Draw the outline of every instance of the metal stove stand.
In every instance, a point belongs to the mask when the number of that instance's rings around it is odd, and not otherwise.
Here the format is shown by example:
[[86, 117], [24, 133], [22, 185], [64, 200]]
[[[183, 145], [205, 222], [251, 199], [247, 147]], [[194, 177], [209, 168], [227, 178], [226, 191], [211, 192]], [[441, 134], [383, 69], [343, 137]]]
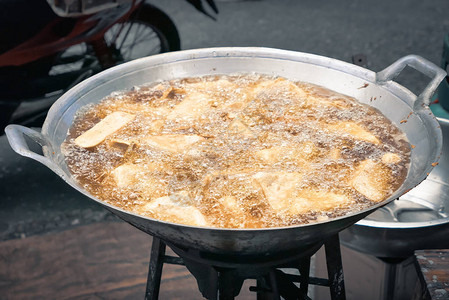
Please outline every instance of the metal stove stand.
[[[237, 263], [233, 261], [227, 262], [219, 258], [215, 260], [198, 252], [178, 248], [173, 245], [168, 245], [179, 257], [165, 255], [167, 243], [153, 236], [153, 240], [145, 298], [147, 300], [158, 300], [163, 264], [166, 263], [186, 266], [196, 279], [201, 293], [207, 300], [223, 300], [234, 299], [240, 292], [245, 279], [256, 279], [257, 285], [249, 288], [257, 294], [257, 300], [280, 299], [290, 300], [297, 299], [311, 299], [307, 296], [309, 285], [317, 285], [330, 287], [331, 300], [345, 300], [345, 290], [339, 238], [338, 234], [305, 252], [287, 260], [283, 259], [278, 262]], [[328, 279], [309, 277], [311, 258], [324, 243], [328, 275]], [[284, 269], [295, 269], [299, 271], [299, 275], [286, 273]]]

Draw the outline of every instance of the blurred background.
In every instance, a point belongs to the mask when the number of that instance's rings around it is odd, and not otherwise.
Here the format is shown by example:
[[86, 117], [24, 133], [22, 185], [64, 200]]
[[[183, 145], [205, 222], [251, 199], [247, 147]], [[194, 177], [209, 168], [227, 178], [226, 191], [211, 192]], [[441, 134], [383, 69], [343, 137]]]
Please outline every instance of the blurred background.
[[[361, 0], [342, 0], [338, 1], [310, 0], [214, 0], [218, 13], [205, 1], [163, 0], [146, 0], [171, 20], [180, 42], [177, 46], [182, 50], [211, 47], [247, 46], [276, 48], [311, 53], [358, 64], [376, 72], [388, 66], [398, 59], [409, 54], [419, 55], [443, 67], [443, 45], [445, 36], [449, 33], [449, 0], [379, 0], [375, 1]], [[4, 134], [0, 138], [0, 241], [25, 238], [37, 235], [49, 234], [84, 225], [107, 221], [122, 222], [110, 213], [70, 187], [43, 165], [18, 155], [11, 149]], [[0, 36], [13, 39], [10, 44], [5, 38], [0, 43], [0, 91], [0, 102], [19, 111], [6, 123], [22, 123], [31, 127], [39, 127], [45, 118], [46, 110], [64, 89], [59, 87], [54, 94], [44, 91], [45, 99], [41, 101], [25, 101], [30, 73], [39, 80], [49, 75], [37, 72], [41, 65], [27, 65], [26, 74], [7, 64], [18, 56], [2, 56], [22, 41], [15, 34], [31, 24], [37, 24], [34, 30], [45, 27], [46, 18], [52, 14], [51, 10], [41, 14], [24, 7], [21, 1], [0, 1]], [[430, 79], [415, 70], [408, 69], [396, 79], [416, 94], [422, 91]], [[91, 48], [71, 49], [84, 60], [92, 54]], [[82, 80], [92, 73], [82, 73], [69, 80]], [[59, 51], [55, 59], [66, 60], [67, 52]], [[60, 71], [51, 65], [52, 77]], [[21, 120], [22, 114], [31, 113], [32, 117]], [[193, 7], [195, 3], [202, 3], [200, 10]], [[40, 80], [33, 87], [41, 87]], [[138, 31], [132, 34], [138, 36], [142, 33]], [[28, 12], [21, 15], [21, 9]], [[159, 48], [153, 52], [160, 52]]]

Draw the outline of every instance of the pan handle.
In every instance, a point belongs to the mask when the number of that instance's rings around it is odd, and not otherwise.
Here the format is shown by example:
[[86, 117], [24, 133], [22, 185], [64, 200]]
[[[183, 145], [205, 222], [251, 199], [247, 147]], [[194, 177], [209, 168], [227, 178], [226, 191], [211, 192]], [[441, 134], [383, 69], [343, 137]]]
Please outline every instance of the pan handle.
[[447, 74], [445, 71], [433, 63], [419, 56], [415, 55], [409, 55], [401, 58], [383, 70], [376, 74], [376, 80], [380, 85], [396, 78], [406, 66], [409, 66], [424, 74], [432, 79], [426, 87], [416, 99], [414, 105], [414, 109], [419, 109], [419, 106], [423, 105], [429, 105], [430, 99], [433, 94], [438, 87], [440, 83]]
[[45, 136], [41, 133], [29, 128], [19, 125], [8, 125], [5, 129], [6, 134], [9, 142], [13, 150], [20, 155], [33, 159], [41, 163], [63, 178], [67, 177], [66, 176], [65, 172], [56, 164], [48, 158], [44, 156], [31, 151], [25, 139], [25, 135], [33, 141], [38, 144], [42, 147], [46, 146], [51, 147], [51, 144]]

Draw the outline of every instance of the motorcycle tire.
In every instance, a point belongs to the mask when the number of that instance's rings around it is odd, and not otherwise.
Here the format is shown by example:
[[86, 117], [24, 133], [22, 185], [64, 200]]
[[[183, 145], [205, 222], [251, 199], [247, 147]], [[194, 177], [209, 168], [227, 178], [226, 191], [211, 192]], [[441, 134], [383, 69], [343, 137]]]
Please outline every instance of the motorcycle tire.
[[[133, 14], [127, 22], [132, 30], [132, 26], [136, 25], [147, 27], [147, 29], [151, 29], [157, 37], [159, 44], [159, 49], [154, 49], [154, 53], [148, 52], [143, 55], [137, 55], [129, 57], [125, 57], [123, 46], [127, 45], [122, 40], [122, 46], [116, 45], [124, 59], [124, 61], [127, 61], [149, 55], [154, 54], [180, 50], [181, 47], [179, 34], [175, 24], [164, 12], [151, 4], [145, 3], [142, 7], [133, 13]], [[105, 35], [106, 42], [108, 43], [107, 36], [114, 30], [113, 26]], [[140, 30], [138, 39], [142, 39], [142, 34]], [[124, 25], [123, 31], [127, 30], [127, 24]], [[131, 44], [135, 46], [135, 42]]]
[[[111, 47], [112, 41], [115, 40], [115, 56], [114, 63], [117, 64], [146, 56], [173, 51], [178, 51], [181, 47], [179, 34], [175, 24], [163, 11], [152, 5], [146, 3], [141, 7], [135, 11], [125, 23], [118, 23], [111, 27], [104, 35], [104, 39], [108, 47]], [[96, 68], [92, 71], [95, 73], [105, 68], [99, 65], [95, 67], [95, 62], [99, 61], [90, 44], [82, 43], [71, 47], [59, 53], [49, 74], [53, 76], [61, 74], [70, 74], [78, 75], [84, 70], [91, 68]], [[135, 39], [133, 40], [133, 31], [138, 33], [138, 37], [134, 34]], [[143, 51], [138, 52], [140, 46]], [[120, 34], [116, 37], [117, 32]]]

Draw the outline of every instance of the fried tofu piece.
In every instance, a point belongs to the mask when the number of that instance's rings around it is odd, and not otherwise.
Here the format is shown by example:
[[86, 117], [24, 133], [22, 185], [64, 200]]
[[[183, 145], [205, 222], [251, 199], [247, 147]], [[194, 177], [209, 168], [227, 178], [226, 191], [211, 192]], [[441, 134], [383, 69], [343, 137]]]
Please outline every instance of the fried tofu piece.
[[272, 209], [281, 214], [293, 215], [298, 214], [304, 214], [313, 211], [328, 211], [349, 204], [351, 200], [347, 196], [327, 191], [307, 190], [299, 189], [298, 184], [303, 180], [303, 174], [295, 172], [290, 173], [284, 172], [266, 173], [268, 172], [259, 172], [253, 177], [257, 183], [261, 186], [264, 193]]
[[303, 161], [304, 163], [313, 159], [320, 154], [319, 148], [315, 146], [313, 142], [305, 142], [294, 146], [293, 145], [285, 146], [276, 146], [260, 150], [254, 153], [255, 156], [261, 159], [265, 162], [269, 164], [273, 164], [284, 160], [295, 161]]
[[346, 195], [340, 194], [328, 191], [308, 190], [301, 190], [298, 194], [294, 201], [293, 206], [295, 213], [305, 213], [309, 211], [331, 211], [337, 208], [345, 206], [349, 206], [352, 202]]
[[161, 96], [157, 98], [164, 99], [168, 96], [168, 95], [173, 89], [173, 87], [164, 85], [165, 84], [159, 84], [152, 88], [152, 91], [160, 93], [158, 94]]
[[334, 107], [338, 109], [346, 109], [349, 107], [348, 106], [344, 101], [340, 100], [335, 100], [324, 98], [317, 97], [313, 95], [308, 95], [305, 101], [306, 101], [306, 105], [309, 107], [314, 106], [323, 107]]
[[276, 147], [265, 148], [267, 149], [260, 150], [254, 153], [255, 156], [260, 159], [269, 164], [273, 164], [282, 160], [285, 155], [289, 152], [294, 150], [295, 149], [279, 146], [274, 146]]
[[199, 92], [194, 92], [192, 91], [178, 104], [168, 113], [167, 120], [180, 120], [178, 121], [185, 120], [193, 120], [197, 119], [206, 112], [210, 107], [211, 98], [207, 94]]
[[111, 176], [116, 183], [118, 188], [129, 190], [139, 195], [144, 199], [148, 199], [156, 197], [160, 197], [166, 195], [167, 188], [167, 184], [159, 180], [155, 173], [164, 170], [164, 166], [157, 162], [151, 162], [153, 163], [141, 164], [125, 163], [111, 171]]
[[334, 148], [330, 150], [328, 154], [329, 158], [336, 160], [341, 158], [341, 149], [337, 148]]
[[240, 208], [235, 197], [231, 196], [227, 196], [220, 198], [219, 201], [225, 208], [231, 211], [239, 211], [240, 209]]
[[378, 202], [383, 201], [388, 195], [389, 191], [388, 186], [391, 179], [391, 175], [388, 168], [380, 163], [377, 163], [370, 159], [362, 161], [356, 169], [352, 177], [349, 182], [349, 185], [367, 198], [373, 201]]
[[131, 144], [133, 142], [131, 141], [120, 139], [112, 139], [108, 142], [108, 146], [111, 148], [122, 149], [120, 150], [126, 151]]
[[266, 80], [258, 84], [251, 90], [250, 89], [250, 93], [254, 98], [258, 94], [262, 92], [267, 93], [288, 92], [297, 97], [302, 98], [307, 96], [307, 94], [302, 88], [290, 81], [284, 78], [279, 78], [272, 80]]
[[142, 164], [126, 163], [119, 166], [112, 170], [111, 174], [117, 184], [118, 187], [122, 188], [129, 187], [136, 184], [140, 181], [141, 182], [146, 181], [146, 185], [156, 184], [158, 180], [151, 176], [151, 172], [157, 171], [163, 169], [163, 165], [157, 162], [152, 162], [150, 163]]
[[208, 226], [208, 223], [205, 217], [200, 210], [190, 205], [184, 205], [180, 204], [175, 201], [174, 202], [170, 196], [165, 196], [154, 199], [143, 207], [144, 210], [153, 212], [155, 215], [159, 216], [164, 220], [176, 223], [180, 223], [193, 226]]
[[91, 128], [75, 139], [75, 144], [79, 146], [84, 148], [88, 148], [96, 146], [102, 142], [110, 135], [114, 133], [119, 130], [134, 119], [136, 117], [133, 115], [125, 112], [121, 112], [117, 111], [119, 112], [114, 112], [107, 116], [102, 120]]
[[400, 156], [397, 154], [393, 153], [389, 152], [391, 153], [387, 153], [382, 156], [382, 159], [381, 159], [384, 164], [396, 164], [400, 162], [401, 160]]
[[246, 102], [244, 101], [238, 101], [230, 103], [224, 105], [223, 107], [224, 109], [229, 111], [228, 116], [231, 118], [235, 118], [238, 113], [243, 109], [246, 104]]
[[149, 130], [154, 133], [160, 133], [162, 128], [163, 127], [165, 123], [164, 120], [159, 119], [154, 121], [149, 124]]
[[228, 127], [228, 131], [233, 134], [240, 135], [246, 138], [255, 138], [255, 135], [251, 130], [244, 122], [237, 118], [233, 120]]
[[349, 122], [339, 122], [335, 124], [328, 125], [327, 128], [328, 129], [332, 131], [340, 132], [344, 134], [348, 134], [352, 137], [356, 139], [361, 140], [372, 143], [377, 145], [381, 143], [380, 142], [373, 134], [366, 130], [362, 127], [354, 122], [353, 122], [347, 121]]
[[127, 163], [122, 165], [121, 165], [113, 170], [111, 173], [116, 183], [119, 188], [123, 188], [135, 184], [138, 179], [139, 175], [143, 173], [144, 169], [142, 165], [138, 164]]
[[302, 158], [309, 160], [311, 160], [315, 158], [319, 155], [320, 155], [320, 150], [313, 142], [309, 141], [308, 142], [304, 142], [302, 143], [296, 148]]
[[291, 205], [291, 201], [295, 194], [297, 184], [301, 182], [303, 178], [303, 174], [296, 172], [258, 172], [252, 177], [255, 181], [261, 188], [272, 209], [278, 212], [284, 212], [289, 211]]
[[183, 135], [173, 134], [171, 135], [159, 135], [149, 136], [140, 141], [143, 143], [163, 150], [173, 152], [180, 152], [187, 149], [194, 144], [205, 139], [198, 135]]

